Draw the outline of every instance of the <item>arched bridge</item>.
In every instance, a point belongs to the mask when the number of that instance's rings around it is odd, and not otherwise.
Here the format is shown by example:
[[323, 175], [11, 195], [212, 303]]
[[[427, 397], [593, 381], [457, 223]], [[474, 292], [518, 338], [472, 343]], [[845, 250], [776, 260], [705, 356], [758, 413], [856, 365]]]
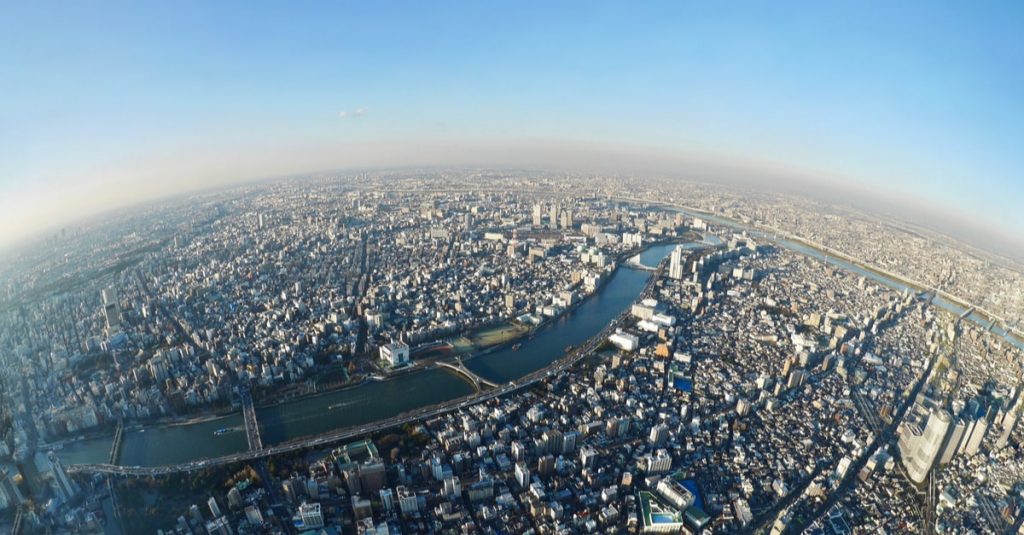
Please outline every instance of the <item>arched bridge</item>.
[[436, 363], [438, 366], [450, 369], [462, 375], [473, 383], [475, 389], [479, 391], [485, 386], [493, 388], [497, 388], [499, 385], [493, 382], [478, 376], [467, 368], [466, 368], [460, 357], [455, 357], [456, 364], [440, 361]]
[[626, 262], [627, 265], [633, 268], [653, 272], [657, 270], [657, 268], [646, 265], [641, 262], [640, 254], [636, 254], [628, 259]]

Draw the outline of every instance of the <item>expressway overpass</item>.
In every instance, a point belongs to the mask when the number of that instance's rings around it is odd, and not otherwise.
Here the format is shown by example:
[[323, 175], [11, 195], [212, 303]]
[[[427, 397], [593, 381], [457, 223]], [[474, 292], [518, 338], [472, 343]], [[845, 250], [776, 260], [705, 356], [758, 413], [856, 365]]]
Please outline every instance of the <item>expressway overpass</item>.
[[[71, 464], [66, 469], [71, 473], [116, 475], [130, 477], [146, 477], [198, 471], [221, 465], [254, 460], [305, 449], [322, 447], [411, 423], [430, 419], [452, 411], [459, 410], [530, 387], [573, 366], [603, 343], [631, 314], [628, 308], [601, 331], [581, 345], [546, 367], [531, 373], [515, 381], [481, 392], [439, 404], [425, 407], [371, 423], [336, 430], [313, 437], [291, 441], [274, 446], [261, 448], [213, 458], [177, 464], [157, 466], [119, 466], [111, 464]], [[668, 264], [663, 261], [649, 280], [637, 300], [649, 297]]]

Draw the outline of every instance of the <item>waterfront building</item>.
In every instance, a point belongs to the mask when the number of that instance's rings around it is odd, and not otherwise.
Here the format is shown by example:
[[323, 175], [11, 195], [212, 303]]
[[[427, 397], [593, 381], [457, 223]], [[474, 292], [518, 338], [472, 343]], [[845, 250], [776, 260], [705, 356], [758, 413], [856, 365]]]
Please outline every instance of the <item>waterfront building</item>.
[[683, 256], [685, 251], [682, 246], [677, 246], [672, 252], [670, 256], [669, 277], [676, 280], [680, 280], [684, 278], [684, 260]]
[[387, 344], [380, 347], [380, 355], [381, 359], [387, 362], [393, 367], [397, 367], [408, 363], [410, 359], [410, 347], [405, 343], [400, 341]]
[[616, 332], [609, 336], [608, 340], [615, 346], [624, 351], [632, 352], [632, 351], [636, 350], [639, 345], [639, 339], [637, 336], [623, 332]]
[[77, 494], [78, 488], [74, 482], [68, 477], [60, 460], [52, 450], [47, 455], [51, 468], [51, 472], [59, 494], [63, 500], [68, 501]]

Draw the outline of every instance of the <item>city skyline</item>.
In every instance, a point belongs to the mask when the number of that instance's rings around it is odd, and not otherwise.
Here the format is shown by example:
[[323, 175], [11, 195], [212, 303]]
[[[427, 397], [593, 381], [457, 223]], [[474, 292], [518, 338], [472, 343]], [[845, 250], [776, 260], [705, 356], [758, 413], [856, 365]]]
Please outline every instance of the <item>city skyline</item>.
[[[0, 59], [14, 75], [0, 90], [4, 104], [0, 124], [0, 242], [7, 243], [114, 208], [193, 190], [276, 176], [364, 166], [423, 165], [578, 165], [579, 154], [658, 154], [669, 162], [684, 160], [755, 168], [754, 175], [778, 176], [780, 170], [868, 194], [924, 205], [1012, 238], [1024, 227], [1021, 156], [1014, 150], [1022, 138], [1020, 8], [1012, 4], [989, 4], [986, 9], [915, 4], [838, 7], [812, 4], [708, 6], [685, 5], [630, 8], [608, 4], [572, 4], [518, 9], [452, 3], [428, 7], [411, 4], [390, 11], [362, 6], [311, 6], [304, 13], [229, 5], [123, 6], [119, 10], [66, 6], [56, 11], [40, 4], [6, 6]], [[700, 174], [681, 164], [677, 174]]]

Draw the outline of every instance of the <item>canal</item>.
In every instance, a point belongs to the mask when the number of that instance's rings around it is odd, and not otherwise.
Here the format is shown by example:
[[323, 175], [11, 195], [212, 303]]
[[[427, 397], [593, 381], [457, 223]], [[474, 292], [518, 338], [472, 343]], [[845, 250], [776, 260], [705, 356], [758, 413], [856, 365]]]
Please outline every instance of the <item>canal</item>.
[[[256, 409], [264, 445], [268, 446], [299, 438], [379, 420], [421, 407], [444, 402], [472, 393], [473, 389], [468, 382], [452, 372], [440, 369], [430, 369], [399, 376], [391, 379], [287, 402], [276, 406]], [[544, 367], [563, 355], [568, 345], [577, 346], [596, 334], [637, 299], [651, 273], [621, 266], [611, 276], [602, 289], [571, 312], [538, 330], [532, 339], [523, 341], [518, 351], [507, 348], [466, 360], [466, 366], [482, 377], [500, 383], [511, 381]], [[120, 465], [151, 466], [178, 463], [241, 452], [247, 449], [244, 423], [240, 412], [224, 417], [193, 423], [125, 430]], [[106, 463], [113, 438], [103, 437], [68, 443], [59, 453], [65, 463]], [[674, 244], [652, 246], [641, 254], [641, 263], [654, 267], [670, 252]]]

